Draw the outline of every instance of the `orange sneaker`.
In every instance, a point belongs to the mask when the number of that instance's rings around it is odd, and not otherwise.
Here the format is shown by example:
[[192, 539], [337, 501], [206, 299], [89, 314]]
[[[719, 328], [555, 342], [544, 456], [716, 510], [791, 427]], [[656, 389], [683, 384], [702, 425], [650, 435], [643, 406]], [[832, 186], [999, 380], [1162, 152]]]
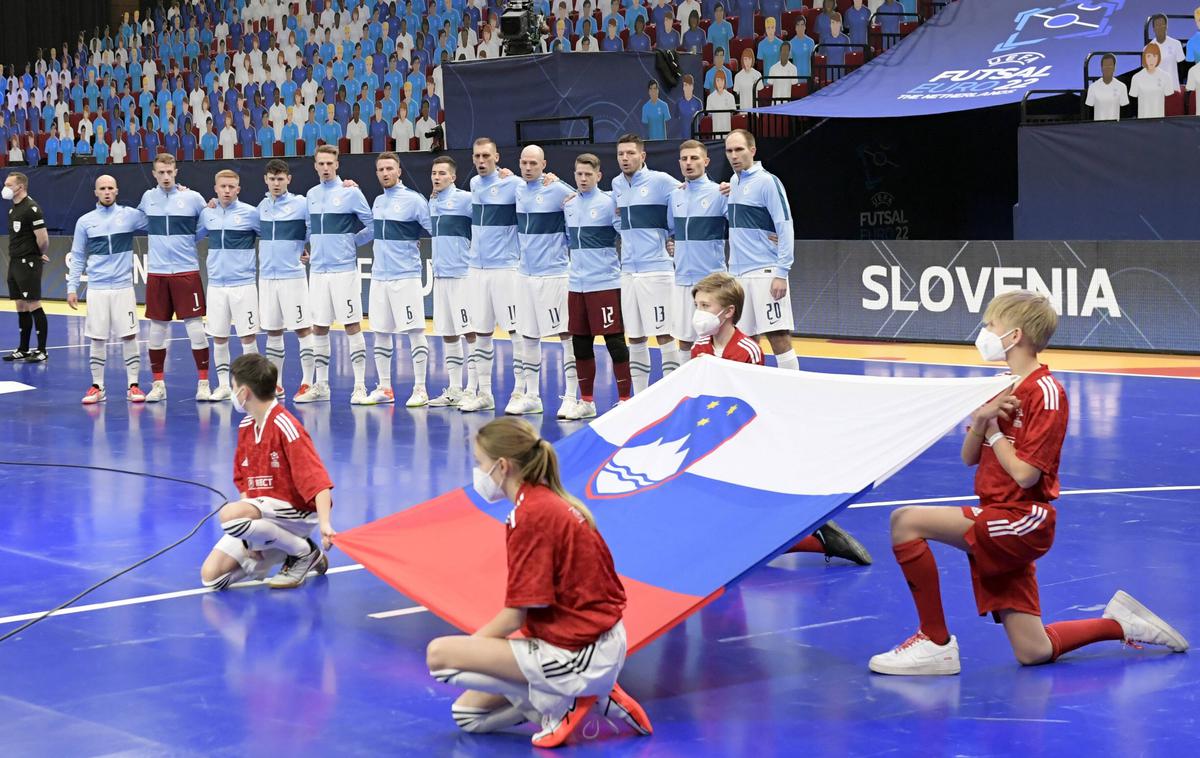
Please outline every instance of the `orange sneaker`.
[[293, 397], [293, 401], [299, 400], [303, 396], [308, 392], [310, 388], [310, 384], [301, 384]]
[[145, 394], [138, 385], [132, 385], [128, 389], [127, 398], [129, 402], [138, 403], [145, 403]]
[[92, 385], [81, 400], [82, 404], [96, 404], [105, 400], [106, 398], [106, 393], [104, 389], [96, 385]]
[[601, 709], [603, 715], [607, 717], [616, 716], [620, 718], [642, 736], [647, 736], [653, 734], [653, 727], [645, 711], [639, 703], [615, 682], [612, 689]]
[[592, 706], [597, 702], [597, 697], [593, 696], [577, 697], [573, 704], [559, 720], [553, 722], [543, 721], [543, 729], [532, 737], [531, 742], [533, 746], [541, 748], [555, 748], [563, 745], [579, 725], [583, 722]]

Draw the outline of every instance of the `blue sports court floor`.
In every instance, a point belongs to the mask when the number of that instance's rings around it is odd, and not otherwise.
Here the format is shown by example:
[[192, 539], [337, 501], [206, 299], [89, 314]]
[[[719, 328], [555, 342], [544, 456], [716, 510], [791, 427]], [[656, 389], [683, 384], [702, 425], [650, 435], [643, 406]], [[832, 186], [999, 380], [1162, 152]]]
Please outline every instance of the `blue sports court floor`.
[[[652, 738], [601, 734], [565, 752], [636, 756], [831, 755], [1186, 755], [1200, 742], [1200, 657], [1106, 643], [1071, 653], [1055, 665], [1024, 669], [1015, 664], [1001, 629], [974, 615], [965, 557], [937, 546], [947, 613], [963, 651], [961, 677], [918, 680], [873, 676], [866, 658], [902, 640], [916, 628], [915, 611], [888, 546], [887, 519], [893, 501], [970, 501], [972, 473], [958, 462], [959, 436], [953, 433], [839, 520], [872, 550], [877, 564], [865, 570], [809, 555], [780, 558], [627, 662], [621, 683], [645, 705], [657, 729]], [[213, 595], [198, 590], [198, 566], [220, 533], [210, 522], [194, 539], [82, 600], [81, 612], [50, 618], [0, 646], [0, 726], [7, 756], [236, 756], [264, 754], [487, 756], [531, 754], [527, 735], [474, 736], [458, 733], [447, 711], [455, 692], [430, 680], [424, 665], [424, 643], [451, 627], [421, 610], [378, 618], [371, 615], [415, 606], [334, 550], [330, 574], [290, 593], [251, 587]], [[1063, 458], [1057, 545], [1038, 566], [1046, 620], [1096, 617], [1115, 589], [1126, 589], [1196, 642], [1200, 640], [1200, 601], [1192, 586], [1192, 561], [1200, 550], [1200, 385], [1193, 379], [1060, 372], [1070, 396], [1072, 419]], [[51, 316], [51, 361], [45, 365], [1, 365], [0, 381], [22, 381], [36, 390], [0, 395], [0, 459], [123, 468], [202, 481], [232, 495], [231, 460], [238, 418], [229, 404], [198, 404], [191, 399], [196, 375], [184, 340], [170, 343], [167, 403], [131, 408], [115, 390], [107, 403], [87, 409], [77, 402], [90, 382], [80, 317]], [[0, 466], [3, 522], [0, 556], [0, 633], [185, 534], [219, 499], [200, 488], [125, 475], [73, 469]], [[334, 332], [334, 403], [292, 408], [314, 437], [336, 483], [334, 525], [343, 529], [402, 509], [470, 481], [470, 433], [487, 419], [447, 410], [349, 407], [350, 376], [344, 334]], [[802, 358], [804, 369], [861, 374], [972, 375], [989, 369], [924, 364]], [[543, 436], [555, 440], [576, 428], [546, 415]], [[15, 314], [0, 311], [2, 346], [17, 331]], [[122, 384], [119, 347], [109, 353], [110, 387]], [[554, 346], [542, 376], [554, 383], [562, 354]], [[435, 348], [429, 385], [435, 393], [445, 382]], [[294, 390], [299, 370], [290, 336], [287, 387]], [[403, 367], [396, 395], [407, 396]], [[496, 397], [508, 396], [506, 372]]]

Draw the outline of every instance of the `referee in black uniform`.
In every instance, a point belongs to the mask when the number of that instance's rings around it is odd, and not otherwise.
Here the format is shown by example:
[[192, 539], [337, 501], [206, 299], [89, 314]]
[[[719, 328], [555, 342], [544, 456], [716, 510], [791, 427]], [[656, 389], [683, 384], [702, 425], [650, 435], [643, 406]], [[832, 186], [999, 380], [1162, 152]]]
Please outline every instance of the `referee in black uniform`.
[[[13, 204], [9, 212], [9, 264], [7, 280], [9, 296], [16, 301], [20, 331], [20, 343], [18, 348], [2, 358], [6, 361], [43, 362], [47, 360], [46, 346], [48, 327], [47, 318], [41, 303], [41, 282], [44, 263], [49, 261], [48, 255], [49, 239], [41, 207], [28, 193], [28, 177], [22, 173], [12, 172], [4, 180], [2, 197]], [[31, 333], [36, 325], [38, 348], [31, 350], [29, 345]]]

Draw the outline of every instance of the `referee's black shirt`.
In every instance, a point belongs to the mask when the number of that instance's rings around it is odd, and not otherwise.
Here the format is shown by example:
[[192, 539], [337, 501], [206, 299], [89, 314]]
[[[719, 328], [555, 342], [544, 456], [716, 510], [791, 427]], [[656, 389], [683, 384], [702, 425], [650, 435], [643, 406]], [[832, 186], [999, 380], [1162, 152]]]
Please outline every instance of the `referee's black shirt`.
[[20, 202], [13, 205], [9, 212], [9, 260], [21, 260], [29, 258], [40, 258], [41, 254], [35, 236], [35, 230], [45, 228], [44, 216], [40, 205], [31, 196], [27, 196]]

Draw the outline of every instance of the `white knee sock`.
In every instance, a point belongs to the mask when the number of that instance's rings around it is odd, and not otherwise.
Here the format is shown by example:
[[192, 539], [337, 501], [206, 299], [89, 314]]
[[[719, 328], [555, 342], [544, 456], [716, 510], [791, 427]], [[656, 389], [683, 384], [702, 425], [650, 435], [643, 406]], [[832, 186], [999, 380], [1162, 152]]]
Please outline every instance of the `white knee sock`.
[[413, 364], [414, 380], [414, 388], [425, 388], [427, 375], [429, 352], [428, 341], [422, 329], [408, 333], [410, 352]]
[[524, 365], [525, 370], [524, 383], [524, 393], [535, 398], [540, 397], [540, 375], [542, 364], [542, 353], [540, 340], [536, 338], [522, 338], [523, 343]]
[[292, 556], [306, 555], [311, 548], [307, 540], [295, 535], [276, 524], [265, 519], [236, 518], [222, 523], [222, 528], [226, 534], [246, 542], [252, 549], [259, 550], [268, 547], [282, 550]]
[[184, 320], [185, 329], [190, 341], [191, 349], [196, 350], [207, 350], [208, 346], [208, 338], [204, 331], [202, 319], [198, 318], [192, 318]]
[[257, 339], [247, 342], [241, 342], [242, 352], [243, 355], [252, 354], [258, 354], [258, 348]]
[[329, 334], [319, 335], [314, 333], [312, 336], [313, 342], [313, 352], [316, 383], [328, 383], [329, 379], [329, 367], [331, 351]]
[[466, 358], [465, 363], [467, 370], [467, 381], [466, 390], [471, 393], [477, 393], [479, 388], [478, 373], [478, 365], [476, 361], [475, 349], [475, 345], [471, 343], [465, 343], [463, 349]]
[[775, 355], [778, 367], [793, 370], [799, 370], [798, 359], [793, 349], [790, 349], [785, 352]]
[[394, 338], [392, 334], [376, 332], [374, 336], [374, 354], [379, 386], [386, 388], [391, 388], [391, 369], [394, 350]]
[[494, 358], [493, 337], [477, 335], [474, 352], [479, 393], [491, 393], [492, 387], [492, 370]]
[[565, 384], [565, 397], [573, 399], [578, 398], [579, 390], [577, 369], [572, 338], [568, 337], [562, 340], [563, 354], [563, 364]]
[[230, 350], [228, 342], [221, 343], [214, 340], [213, 351], [213, 361], [217, 376], [219, 387], [229, 387], [230, 360]]
[[127, 382], [127, 386], [137, 384], [140, 371], [140, 349], [136, 338], [122, 341], [122, 350], [126, 370]]
[[492, 710], [454, 704], [451, 709], [451, 714], [457, 725], [464, 732], [480, 734], [496, 732], [522, 724], [530, 720], [527, 716], [523, 707], [509, 703]]
[[462, 347], [463, 343], [461, 339], [453, 343], [443, 343], [444, 355], [444, 362], [449, 378], [449, 388], [454, 389], [462, 389], [464, 357]]
[[277, 370], [278, 378], [278, 385], [283, 386], [283, 374], [285, 358], [285, 348], [283, 335], [268, 335], [266, 340], [265, 355]]
[[642, 392], [648, 388], [651, 365], [648, 343], [642, 342], [641, 344], [629, 344], [630, 367], [633, 389], [635, 393]]
[[677, 356], [680, 367], [681, 366], [687, 363], [691, 358], [690, 348], [684, 348], [680, 347], [677, 351]]
[[366, 365], [366, 349], [365, 336], [360, 330], [358, 333], [347, 335], [351, 363], [354, 375], [355, 386], [360, 386], [365, 385]]
[[104, 372], [106, 360], [107, 344], [105, 340], [92, 339], [90, 351], [90, 365], [93, 384], [102, 388], [104, 387]]
[[[302, 378], [301, 383], [311, 386], [314, 382], [315, 360], [315, 337], [311, 332], [308, 336], [298, 337], [300, 350], [299, 353], [302, 370]], [[326, 367], [328, 364], [328, 356], [326, 356]], [[328, 338], [326, 337], [326, 344], [328, 347]]]
[[149, 349], [157, 350], [166, 348], [166, 343], [169, 326], [167, 322], [151, 321], [148, 338], [148, 345]]
[[513, 394], [524, 393], [525, 357], [524, 339], [516, 334], [511, 334], [510, 339], [512, 347], [513, 356], [512, 361], [514, 382], [513, 385]]
[[660, 345], [660, 350], [662, 367], [662, 371], [664, 378], [678, 368], [680, 364], [679, 355], [675, 341], [664, 345]]

